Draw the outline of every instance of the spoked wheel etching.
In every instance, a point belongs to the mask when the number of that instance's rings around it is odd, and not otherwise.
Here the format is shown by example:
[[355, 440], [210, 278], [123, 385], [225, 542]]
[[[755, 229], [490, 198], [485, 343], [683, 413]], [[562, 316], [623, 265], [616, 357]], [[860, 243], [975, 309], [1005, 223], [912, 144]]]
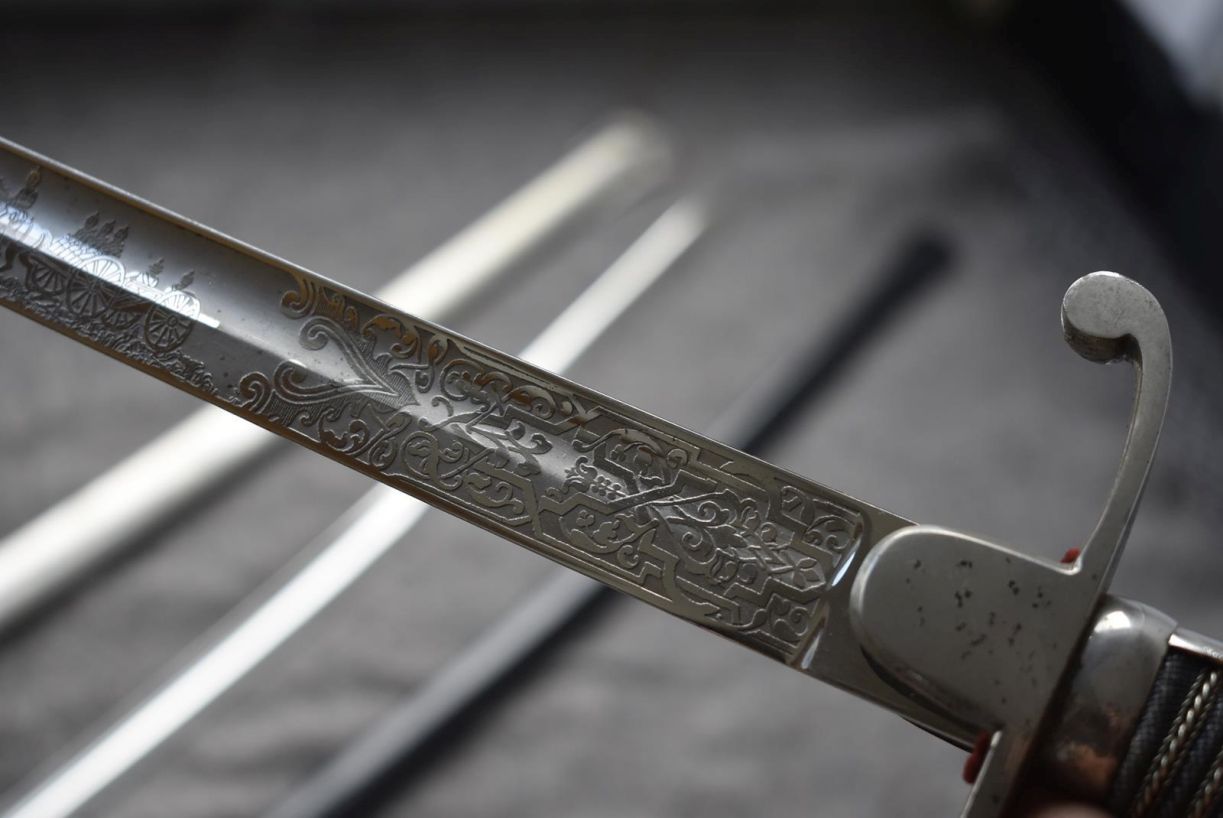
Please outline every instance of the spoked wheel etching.
[[[55, 312], [78, 327], [103, 334], [113, 342], [115, 332], [141, 343], [156, 357], [175, 351], [187, 338], [200, 314], [199, 299], [186, 289], [193, 281], [193, 272], [186, 273], [177, 285], [164, 289], [158, 284], [163, 262], [157, 260], [144, 272], [128, 271], [119, 259], [87, 240], [74, 235], [47, 240], [47, 235], [38, 239], [36, 252], [5, 237], [0, 239], [0, 273], [19, 263], [26, 269], [24, 287], [41, 297], [44, 308]], [[11, 230], [16, 218], [7, 211], [1, 211], [0, 218]], [[113, 232], [116, 242], [126, 235], [126, 227]], [[31, 222], [26, 228], [27, 232], [39, 228]]]
[[109, 310], [117, 292], [114, 286], [122, 280], [123, 270], [122, 266], [114, 260], [106, 257], [96, 257], [82, 261], [77, 269], [69, 277], [64, 293], [64, 303], [72, 313], [86, 319], [98, 316]]
[[23, 261], [27, 269], [26, 286], [33, 291], [50, 296], [59, 296], [64, 293], [69, 281], [70, 273], [57, 265], [52, 265], [28, 254], [22, 254], [18, 257]]
[[152, 306], [145, 321], [144, 336], [146, 343], [157, 352], [164, 353], [177, 347], [185, 341], [199, 312], [199, 301], [191, 294], [178, 289], [167, 293], [162, 302]]

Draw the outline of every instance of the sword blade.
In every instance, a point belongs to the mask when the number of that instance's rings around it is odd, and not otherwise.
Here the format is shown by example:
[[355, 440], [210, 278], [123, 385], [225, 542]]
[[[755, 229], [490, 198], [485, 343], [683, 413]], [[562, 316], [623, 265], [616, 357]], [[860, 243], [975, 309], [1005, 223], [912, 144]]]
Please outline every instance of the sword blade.
[[872, 699], [946, 737], [967, 744], [966, 728], [897, 692], [868, 665], [849, 626], [847, 601], [854, 574], [872, 544], [911, 522], [595, 392], [204, 228], [5, 142], [0, 151], [0, 178], [8, 192], [0, 211], [0, 303], [134, 367], [598, 581], [785, 664]]
[[[280, 439], [205, 405], [169, 431], [151, 439], [117, 465], [0, 539], [0, 633], [22, 620], [80, 577], [198, 500], [201, 495], [269, 453]], [[391, 304], [411, 303], [416, 313], [445, 323], [489, 285], [597, 202], [644, 194], [649, 170], [666, 169], [666, 147], [647, 123], [626, 119], [607, 127], [381, 289], [376, 297]], [[193, 460], [190, 471], [174, 469], [184, 457]], [[90, 519], [90, 526], [80, 526], [80, 519]]]

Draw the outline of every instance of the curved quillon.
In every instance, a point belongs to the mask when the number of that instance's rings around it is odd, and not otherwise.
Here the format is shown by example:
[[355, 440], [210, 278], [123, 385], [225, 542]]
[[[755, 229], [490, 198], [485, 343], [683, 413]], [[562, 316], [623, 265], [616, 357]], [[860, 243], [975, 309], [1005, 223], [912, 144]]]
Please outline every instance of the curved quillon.
[[1118, 475], [1097, 527], [1075, 562], [1063, 565], [1026, 555], [992, 542], [934, 526], [910, 526], [887, 536], [866, 558], [853, 586], [850, 607], [852, 625], [869, 656], [892, 678], [951, 715], [992, 734], [989, 752], [963, 814], [968, 818], [996, 815], [1005, 805], [1040, 730], [1044, 716], [1103, 594], [1140, 498], [1163, 420], [1171, 374], [1171, 346], [1166, 319], [1156, 299], [1137, 283], [1112, 273], [1093, 273], [1074, 282], [1063, 301], [1063, 325], [1068, 343], [1083, 357], [1095, 361], [1132, 360], [1138, 373], [1137, 396]]

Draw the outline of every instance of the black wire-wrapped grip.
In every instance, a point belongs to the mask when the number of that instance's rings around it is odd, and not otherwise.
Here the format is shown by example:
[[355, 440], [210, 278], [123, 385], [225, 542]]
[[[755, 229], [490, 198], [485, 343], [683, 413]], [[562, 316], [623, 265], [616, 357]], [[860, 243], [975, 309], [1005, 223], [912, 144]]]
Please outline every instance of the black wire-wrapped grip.
[[1107, 806], [1119, 818], [1223, 818], [1223, 678], [1223, 665], [1203, 656], [1171, 647], [1161, 666], [1130, 743], [1113, 780]]

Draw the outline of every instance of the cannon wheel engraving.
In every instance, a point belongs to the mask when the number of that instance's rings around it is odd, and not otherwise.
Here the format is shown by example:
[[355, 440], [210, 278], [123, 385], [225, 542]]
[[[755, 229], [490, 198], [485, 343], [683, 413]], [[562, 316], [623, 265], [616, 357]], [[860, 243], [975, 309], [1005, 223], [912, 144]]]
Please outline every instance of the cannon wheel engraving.
[[84, 318], [92, 318], [109, 311], [115, 292], [114, 288], [107, 285], [121, 281], [123, 273], [122, 266], [115, 260], [105, 257], [96, 257], [83, 260], [69, 278], [64, 295], [64, 303], [71, 312]]
[[30, 257], [26, 254], [22, 254], [27, 270], [27, 277], [26, 284], [29, 289], [39, 293], [51, 296], [58, 296], [64, 293], [69, 281], [69, 274], [57, 266], [47, 264], [39, 259]]
[[195, 323], [188, 316], [198, 314], [198, 301], [191, 294], [181, 291], [173, 291], [166, 296], [164, 302], [151, 307], [145, 321], [144, 336], [146, 343], [157, 352], [166, 352], [179, 346], [185, 341]]

